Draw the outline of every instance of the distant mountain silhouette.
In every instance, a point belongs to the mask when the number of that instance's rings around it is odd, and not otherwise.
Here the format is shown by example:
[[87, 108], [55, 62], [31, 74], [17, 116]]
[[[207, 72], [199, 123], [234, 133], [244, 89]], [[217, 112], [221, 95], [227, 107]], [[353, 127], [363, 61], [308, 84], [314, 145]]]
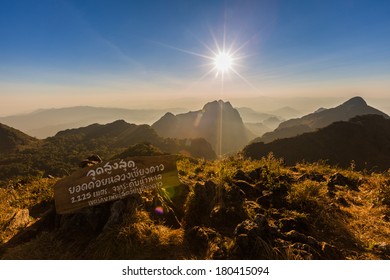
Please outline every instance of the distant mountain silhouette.
[[274, 131], [266, 133], [260, 138], [256, 138], [253, 142], [261, 142], [268, 143], [274, 140], [284, 138], [293, 137], [306, 132], [311, 132], [317, 129], [325, 127], [336, 121], [346, 121], [356, 116], [372, 114], [384, 116], [385, 118], [389, 118], [389, 116], [382, 112], [374, 108], [367, 105], [363, 98], [359, 97], [355, 97], [334, 108], [328, 109], [321, 108], [315, 112], [296, 119], [291, 119], [281, 123]]
[[6, 125], [0, 123], [0, 154], [3, 153], [7, 153], [12, 152], [19, 149], [20, 148], [27, 147], [34, 143], [38, 143], [38, 140], [20, 131]]
[[262, 122], [267, 119], [273, 117], [277, 117], [277, 115], [268, 113], [265, 113], [259, 112], [247, 107], [238, 107], [240, 108], [236, 108], [240, 115], [243, 121], [244, 122], [253, 123], [257, 123]]
[[328, 109], [321, 107], [317, 109], [314, 113], [318, 113], [326, 110]]
[[[79, 107], [74, 107], [50, 109], [41, 109], [31, 113], [27, 114], [4, 117], [0, 117], [0, 122], [12, 127], [16, 128], [30, 135], [43, 139], [47, 137], [53, 136], [58, 132], [62, 130], [86, 126], [92, 123], [96, 123], [105, 124], [120, 119], [137, 124], [150, 124], [154, 122], [165, 113], [168, 109], [135, 109], [110, 108], [83, 106], [77, 106]], [[184, 109], [169, 109], [173, 112], [182, 112]]]
[[274, 110], [268, 113], [270, 114], [283, 117], [284, 118], [291, 118], [296, 117], [301, 115], [301, 112], [291, 107], [287, 106], [280, 108], [276, 110]]
[[284, 119], [278, 116], [271, 114], [258, 112], [250, 108], [246, 107], [239, 107], [241, 108], [236, 108], [240, 115], [244, 123], [248, 130], [258, 137], [262, 136], [264, 133], [269, 132], [276, 128]]
[[251, 131], [254, 135], [258, 136], [262, 136], [263, 134], [267, 132], [272, 131], [272, 129], [271, 128], [267, 126], [262, 123], [245, 123], [245, 125], [249, 131]]
[[202, 110], [175, 115], [171, 113], [167, 113], [159, 120], [152, 125], [158, 134], [164, 137], [169, 137], [181, 139], [184, 138], [194, 138], [201, 137], [206, 139], [213, 147], [217, 154], [224, 154], [237, 151], [245, 146], [255, 135], [246, 128], [242, 120], [238, 111], [232, 107], [231, 103], [220, 100], [207, 103]]
[[266, 119], [262, 122], [264, 125], [273, 129], [277, 128], [279, 124], [283, 122], [285, 120], [280, 117], [274, 116], [272, 117], [270, 117]]
[[257, 143], [253, 143], [244, 148], [243, 152], [246, 157], [258, 159], [272, 152], [275, 156], [284, 158], [285, 162], [290, 165], [300, 161], [313, 162], [320, 160], [326, 160], [331, 164], [343, 167], [348, 167], [353, 159], [357, 168], [361, 169], [366, 168], [371, 169], [386, 170], [390, 168], [390, 120], [381, 115], [364, 115], [352, 118], [350, 121], [344, 121], [336, 122], [315, 132], [307, 133], [292, 138], [280, 139], [264, 145], [264, 142]]

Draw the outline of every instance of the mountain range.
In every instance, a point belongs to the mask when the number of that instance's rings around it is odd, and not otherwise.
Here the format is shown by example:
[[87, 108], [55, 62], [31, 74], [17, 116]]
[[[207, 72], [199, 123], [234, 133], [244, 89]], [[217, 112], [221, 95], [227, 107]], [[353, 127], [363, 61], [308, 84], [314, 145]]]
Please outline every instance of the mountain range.
[[85, 126], [95, 123], [106, 124], [117, 120], [122, 119], [131, 123], [140, 124], [150, 124], [154, 122], [168, 110], [175, 112], [181, 112], [185, 110], [179, 108], [165, 109], [133, 109], [111, 108], [83, 106], [76, 107], [61, 108], [45, 109], [41, 109], [27, 114], [7, 116], [8, 117], [0, 117], [0, 122], [7, 125], [22, 131], [27, 134], [41, 139], [48, 137], [53, 136], [58, 132], [65, 129], [74, 128]]
[[235, 152], [242, 148], [251, 140], [256, 136], [246, 128], [238, 111], [230, 103], [220, 100], [207, 103], [201, 110], [175, 115], [171, 113], [167, 113], [160, 119], [152, 125], [158, 134], [164, 137], [168, 137], [181, 139], [186, 138], [196, 138], [201, 137], [206, 139], [212, 146], [218, 155]]
[[293, 165], [298, 162], [316, 162], [320, 160], [324, 160], [329, 164], [344, 167], [350, 166], [352, 161], [355, 167], [360, 170], [364, 169], [385, 170], [390, 169], [390, 119], [382, 115], [363, 115], [355, 117], [348, 121], [339, 121], [317, 131], [303, 134], [295, 137], [283, 139], [279, 139], [267, 144], [261, 142], [253, 143], [245, 147], [243, 151], [244, 156], [254, 159], [259, 159], [272, 152], [275, 157], [281, 157], [289, 165]]
[[[104, 159], [109, 159], [124, 152], [131, 154], [131, 149], [149, 149], [149, 144], [163, 153], [182, 154], [198, 158], [202, 158], [210, 160], [215, 159], [216, 155], [210, 144], [202, 138], [184, 139], [166, 139], [160, 136], [148, 125], [140, 125], [130, 124], [122, 120], [119, 120], [105, 125], [93, 124], [86, 127], [61, 131], [54, 136], [41, 140], [33, 138], [17, 130], [4, 125], [0, 125], [0, 181], [9, 179], [16, 176], [36, 175], [42, 173], [57, 176], [67, 175], [77, 168], [79, 163], [90, 156], [95, 154], [99, 155]], [[136, 146], [143, 143], [150, 143], [144, 146]]]
[[373, 114], [384, 116], [385, 118], [389, 118], [389, 116], [382, 112], [372, 107], [367, 105], [363, 98], [359, 97], [354, 97], [336, 107], [328, 109], [322, 108], [319, 109], [315, 112], [296, 119], [291, 119], [281, 123], [274, 131], [266, 133], [261, 137], [254, 140], [254, 142], [261, 142], [268, 143], [274, 140], [279, 139], [293, 137], [306, 132], [311, 132], [329, 125], [337, 121], [347, 121], [355, 116]]
[[[381, 130], [387, 131], [386, 121], [390, 118], [380, 111], [367, 105], [361, 97], [355, 97], [334, 108], [317, 110], [316, 112], [298, 119], [294, 119], [281, 123], [275, 131], [255, 140], [269, 142], [269, 144], [252, 144], [245, 147], [255, 136], [245, 125], [238, 111], [230, 103], [220, 100], [207, 103], [201, 110], [179, 114], [167, 113], [151, 126], [131, 124], [123, 120], [119, 120], [103, 125], [98, 123], [79, 128], [67, 129], [59, 132], [54, 136], [39, 140], [6, 125], [0, 125], [0, 179], [6, 179], [16, 175], [24, 175], [43, 171], [48, 174], [61, 176], [73, 170], [79, 162], [92, 154], [98, 154], [107, 159], [123, 152], [130, 147], [147, 141], [162, 152], [183, 154], [206, 159], [214, 159], [218, 155], [232, 154], [244, 148], [244, 153], [250, 157], [258, 158], [272, 151], [277, 156], [284, 157], [287, 163], [303, 160], [314, 161], [320, 159], [329, 160], [329, 163], [345, 165], [354, 160], [359, 168], [372, 167], [387, 168], [386, 134], [381, 135]], [[349, 121], [350, 117], [373, 114], [382, 118], [371, 117]], [[252, 125], [252, 129], [262, 129], [262, 123]], [[284, 141], [280, 140], [271, 142], [275, 138], [291, 137]], [[357, 126], [360, 121], [365, 125]], [[343, 135], [349, 130], [350, 135]], [[298, 137], [293, 137], [298, 134], [304, 134]]]
[[279, 116], [279, 115], [267, 113], [258, 112], [250, 108], [246, 107], [238, 107], [240, 108], [236, 108], [240, 115], [244, 123], [252, 123], [267, 122], [267, 120], [278, 119], [279, 123], [285, 120], [285, 119]]
[[[390, 120], [388, 116], [368, 106], [359, 98], [354, 98], [333, 109], [320, 109], [298, 125], [326, 126], [294, 137], [276, 140], [266, 144], [262, 142], [247, 145], [241, 153], [230, 154], [229, 150], [236, 151], [251, 139], [238, 111], [229, 102], [217, 101], [207, 103], [202, 110], [176, 115], [168, 113], [153, 125], [138, 125], [119, 120], [106, 124], [93, 124], [83, 127], [64, 130], [42, 140], [36, 139], [6, 125], [0, 125], [0, 259], [250, 259], [390, 259], [389, 213], [390, 197], [388, 172], [376, 173], [390, 168]], [[148, 156], [168, 153], [179, 154], [176, 164], [181, 184], [177, 186], [165, 186], [122, 199], [93, 206], [65, 215], [56, 213], [52, 187], [59, 179], [85, 166], [90, 166], [100, 161], [131, 156]], [[217, 160], [212, 145], [200, 136], [211, 139], [217, 149], [230, 155]], [[183, 139], [165, 138], [160, 135], [183, 135], [189, 138]], [[360, 112], [375, 112], [339, 121]]]
[[53, 141], [55, 142], [60, 140], [71, 141], [77, 139], [78, 143], [84, 143], [86, 147], [92, 147], [100, 142], [101, 144], [113, 149], [124, 149], [130, 146], [145, 142], [149, 143], [165, 152], [174, 153], [178, 153], [183, 152], [194, 157], [209, 159], [214, 159], [216, 156], [210, 144], [202, 138], [182, 139], [183, 140], [169, 139], [165, 139], [157, 134], [151, 126], [147, 125], [137, 125], [128, 123], [122, 120], [119, 120], [105, 125], [93, 124], [83, 128], [65, 130], [58, 133], [53, 137], [47, 139], [47, 141]]

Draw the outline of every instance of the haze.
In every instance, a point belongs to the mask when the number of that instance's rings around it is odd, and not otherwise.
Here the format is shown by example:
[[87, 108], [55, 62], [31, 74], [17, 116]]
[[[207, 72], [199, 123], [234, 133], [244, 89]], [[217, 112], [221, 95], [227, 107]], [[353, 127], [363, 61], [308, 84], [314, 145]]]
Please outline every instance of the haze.
[[[390, 3], [386, 1], [216, 1], [88, 1], [58, 0], [22, 1], [2, 1], [0, 5], [0, 97], [0, 116], [32, 111], [41, 108], [78, 106], [83, 105], [128, 108], [170, 108], [175, 107], [198, 109], [207, 101], [219, 99], [230, 100], [234, 106], [246, 106], [261, 111], [274, 110], [288, 105], [305, 113], [320, 107], [330, 107], [353, 96], [362, 96], [370, 104], [389, 113], [390, 61]], [[211, 71], [210, 61], [199, 55], [210, 56], [217, 46], [235, 49], [240, 58], [235, 69], [241, 76], [229, 72], [223, 80]]]

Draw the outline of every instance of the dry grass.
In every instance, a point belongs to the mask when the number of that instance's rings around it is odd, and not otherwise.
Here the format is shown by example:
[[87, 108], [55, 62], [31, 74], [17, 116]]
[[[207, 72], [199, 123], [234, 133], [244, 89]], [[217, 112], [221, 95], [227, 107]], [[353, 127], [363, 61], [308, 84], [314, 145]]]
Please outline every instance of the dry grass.
[[[355, 171], [353, 167], [344, 170], [321, 163], [311, 164], [300, 163], [291, 169], [285, 167], [281, 160], [275, 159], [272, 155], [257, 161], [248, 160], [238, 155], [224, 159], [211, 161], [183, 158], [177, 163], [181, 181], [190, 187], [190, 192], [182, 197], [185, 204], [179, 207], [184, 216], [181, 229], [173, 229], [164, 224], [164, 218], [154, 219], [152, 214], [145, 205], [140, 204], [131, 211], [124, 214], [122, 222], [92, 236], [86, 237], [83, 244], [70, 240], [66, 240], [55, 231], [39, 233], [35, 239], [10, 249], [0, 257], [7, 259], [191, 259], [203, 258], [209, 259], [234, 257], [235, 240], [234, 229], [244, 220], [254, 221], [259, 213], [266, 217], [270, 226], [281, 228], [281, 219], [289, 219], [307, 224], [308, 228], [303, 227], [299, 229], [303, 234], [312, 236], [320, 242], [326, 242], [339, 248], [347, 259], [377, 259], [382, 257], [375, 249], [375, 245], [382, 243], [390, 244], [390, 182], [388, 173], [382, 174], [367, 174]], [[53, 200], [53, 189], [54, 179], [35, 178], [20, 184], [15, 183], [6, 188], [0, 190], [0, 244], [5, 243], [24, 228], [10, 229], [9, 222], [18, 209], [30, 209], [31, 224], [38, 218], [32, 214]], [[292, 244], [284, 241], [273, 243], [266, 238], [256, 243], [254, 255], [269, 258], [304, 259], [309, 257], [306, 251], [293, 248]], [[255, 197], [240, 197], [240, 189], [234, 183], [234, 177], [238, 169], [248, 174], [256, 170], [257, 177], [251, 186], [259, 188], [259, 195], [265, 190], [280, 199], [280, 205], [274, 204], [266, 206]], [[197, 226], [207, 228], [215, 235], [205, 241], [206, 247], [201, 254], [193, 253], [185, 236], [191, 228]], [[328, 180], [336, 171], [356, 183], [356, 187], [336, 186], [332, 194], [328, 190]], [[321, 182], [301, 177], [306, 174], [324, 176]], [[173, 204], [166, 193], [160, 192], [159, 197], [169, 205]], [[155, 196], [145, 193], [144, 204]]]
[[20, 182], [10, 182], [6, 188], [0, 188], [0, 245], [6, 242], [20, 230], [20, 228], [11, 228], [8, 226], [16, 212], [21, 209], [29, 209], [30, 217], [31, 221], [35, 221], [35, 217], [31, 217], [35, 212], [39, 211], [39, 207], [43, 208], [53, 200], [53, 186], [56, 180], [55, 179], [39, 178], [28, 178]]
[[73, 259], [74, 257], [72, 250], [69, 250], [69, 244], [66, 245], [56, 239], [53, 233], [44, 232], [32, 241], [15, 247], [8, 250], [6, 252], [2, 257], [2, 259], [13, 260], [56, 260]]
[[375, 244], [385, 243], [390, 245], [390, 222], [388, 218], [389, 206], [383, 203], [383, 201], [387, 201], [383, 198], [383, 188], [388, 188], [387, 180], [383, 175], [374, 174], [366, 177], [367, 181], [366, 183], [361, 185], [359, 192], [349, 191], [345, 193], [345, 197], [350, 203], [350, 207], [342, 207], [342, 210], [349, 214], [348, 222], [350, 230], [358, 240], [360, 240], [368, 251], [365, 255], [366, 258], [379, 258], [371, 252]]
[[171, 259], [180, 258], [183, 250], [183, 230], [179, 229], [177, 230], [168, 228], [168, 227], [154, 223], [150, 218], [148, 213], [144, 211], [138, 211], [128, 216], [122, 224], [118, 227], [114, 227], [102, 233], [86, 251], [85, 256], [92, 259]]
[[325, 203], [326, 199], [325, 197], [326, 193], [326, 184], [309, 180], [305, 180], [304, 182], [292, 184], [290, 189], [289, 189], [287, 197], [287, 201], [295, 208], [301, 210], [305, 210], [310, 211], [315, 208], [321, 207], [321, 203]]

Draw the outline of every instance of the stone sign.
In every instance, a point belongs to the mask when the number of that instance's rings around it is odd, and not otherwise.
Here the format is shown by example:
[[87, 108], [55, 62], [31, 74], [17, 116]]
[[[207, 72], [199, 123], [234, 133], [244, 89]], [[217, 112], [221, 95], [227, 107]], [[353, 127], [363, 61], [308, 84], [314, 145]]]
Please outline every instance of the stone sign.
[[61, 214], [70, 213], [84, 207], [97, 205], [106, 202], [124, 198], [134, 194], [160, 187], [165, 187], [176, 186], [180, 184], [178, 177], [176, 163], [176, 156], [172, 155], [164, 155], [160, 156], [143, 156], [112, 160], [100, 163], [93, 166], [84, 168], [57, 182], [54, 188], [54, 193], [56, 209], [57, 213]]

